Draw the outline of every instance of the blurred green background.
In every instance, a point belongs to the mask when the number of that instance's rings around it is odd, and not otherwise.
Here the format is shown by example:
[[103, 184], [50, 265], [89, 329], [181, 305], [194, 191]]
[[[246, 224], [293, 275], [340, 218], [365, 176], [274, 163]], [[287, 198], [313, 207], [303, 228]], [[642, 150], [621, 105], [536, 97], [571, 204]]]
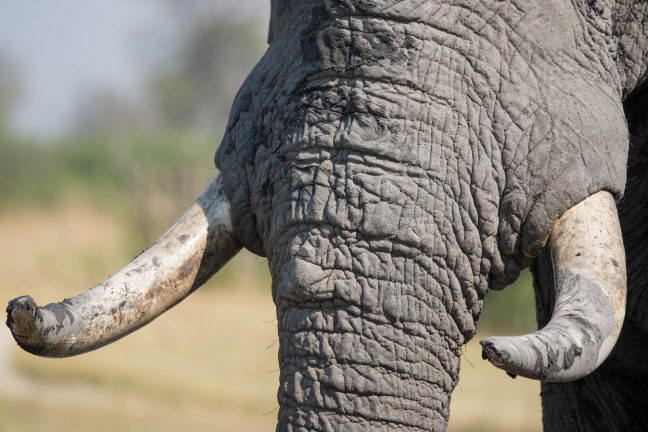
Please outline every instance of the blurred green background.
[[[0, 31], [0, 242], [0, 302], [28, 292], [42, 304], [74, 295], [115, 271], [167, 229], [215, 174], [212, 158], [225, 125], [231, 101], [246, 75], [264, 51], [268, 8], [265, 0], [204, 2], [163, 0], [146, 2], [149, 13], [133, 12], [125, 2], [116, 2], [110, 13], [84, 8], [78, 0], [56, 2], [60, 14], [48, 18], [39, 1], [30, 6], [14, 1], [0, 3], [0, 25], [23, 26], [27, 31]], [[110, 347], [70, 360], [44, 360], [24, 354], [15, 345], [6, 327], [0, 328], [0, 431], [175, 431], [265, 431], [274, 429], [278, 372], [276, 326], [265, 259], [243, 252], [204, 288], [156, 322]], [[528, 272], [517, 283], [502, 292], [488, 293], [478, 336], [465, 347], [461, 381], [453, 397], [450, 431], [540, 431], [539, 385], [522, 379], [512, 380], [481, 360], [477, 341], [482, 335], [522, 333], [534, 329], [533, 295]], [[129, 18], [132, 32], [119, 31], [126, 41], [122, 49], [132, 53], [129, 61], [137, 64], [136, 90], [117, 80], [109, 86], [91, 86], [74, 90], [73, 109], [64, 124], [46, 125], [57, 114], [56, 92], [39, 94], [29, 63], [11, 55], [12, 47], [30, 50], [35, 57], [52, 55], [50, 86], [57, 88], [57, 58], [75, 57], [79, 64], [96, 63], [97, 74], [112, 72], [101, 50], [75, 51], [77, 36], [91, 46], [100, 22]], [[32, 27], [55, 20], [53, 31], [65, 32], [77, 20], [90, 20], [82, 35], [67, 34], [61, 43], [72, 51], [53, 55], [47, 32]], [[40, 95], [51, 111], [25, 108], [26, 95], [38, 104]]]

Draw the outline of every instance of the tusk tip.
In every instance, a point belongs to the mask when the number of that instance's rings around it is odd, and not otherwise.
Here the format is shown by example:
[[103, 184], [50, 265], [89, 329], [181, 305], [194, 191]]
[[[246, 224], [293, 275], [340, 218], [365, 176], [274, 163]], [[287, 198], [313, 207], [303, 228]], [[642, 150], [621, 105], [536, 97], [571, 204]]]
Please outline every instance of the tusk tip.
[[7, 315], [7, 319], [6, 323], [18, 345], [29, 352], [38, 351], [37, 347], [38, 343], [33, 339], [39, 339], [38, 325], [41, 319], [38, 306], [31, 296], [23, 296], [10, 301], [6, 309]]
[[482, 347], [482, 359], [487, 360], [492, 363], [498, 365], [502, 365], [505, 363], [505, 359], [508, 359], [510, 356], [508, 352], [504, 351], [500, 352], [495, 346], [491, 340], [487, 339], [483, 339], [478, 342]]
[[489, 361], [494, 366], [504, 371], [511, 377], [523, 376], [532, 379], [541, 380], [545, 378], [546, 371], [535, 361], [530, 361], [525, 354], [524, 347], [519, 344], [519, 338], [503, 336], [495, 336], [479, 341], [482, 348], [482, 359]]
[[38, 307], [32, 297], [28, 296], [21, 296], [9, 302], [6, 310], [7, 314], [7, 326], [13, 331], [15, 329], [20, 329], [32, 325], [36, 319]]
[[480, 344], [482, 347], [482, 359], [487, 360], [495, 366], [499, 368], [503, 368], [509, 362], [511, 355], [507, 350], [503, 349], [498, 349], [495, 342], [491, 338], [480, 340]]

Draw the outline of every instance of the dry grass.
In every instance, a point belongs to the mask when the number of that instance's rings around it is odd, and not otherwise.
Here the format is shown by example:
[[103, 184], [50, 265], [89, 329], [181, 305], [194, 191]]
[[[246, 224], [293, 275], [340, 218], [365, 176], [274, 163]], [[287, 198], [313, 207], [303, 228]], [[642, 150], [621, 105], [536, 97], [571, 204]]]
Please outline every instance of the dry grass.
[[511, 379], [503, 372], [493, 367], [481, 358], [481, 349], [478, 343], [479, 335], [465, 346], [460, 381], [453, 395], [449, 430], [454, 431], [505, 432], [503, 431], [529, 432], [541, 430], [540, 393], [539, 383], [521, 378]]
[[[222, 277], [149, 326], [109, 347], [77, 358], [62, 360], [39, 359], [20, 352], [12, 343], [6, 346], [11, 355], [10, 369], [0, 373], [0, 432], [41, 431], [188, 431], [269, 431], [274, 429], [276, 410], [277, 360], [276, 323], [268, 285], [261, 286], [263, 260], [243, 254], [230, 264], [229, 276]], [[123, 252], [128, 243], [127, 234], [116, 221], [80, 204], [73, 204], [47, 213], [26, 209], [0, 215], [0, 238], [5, 246], [0, 253], [1, 301], [29, 292], [40, 302], [54, 301], [75, 294], [118, 268], [125, 260]], [[461, 381], [453, 399], [450, 431], [535, 431], [540, 429], [538, 385], [521, 379], [513, 380], [482, 362], [476, 340], [466, 347]], [[0, 329], [0, 339], [9, 337], [5, 327]]]

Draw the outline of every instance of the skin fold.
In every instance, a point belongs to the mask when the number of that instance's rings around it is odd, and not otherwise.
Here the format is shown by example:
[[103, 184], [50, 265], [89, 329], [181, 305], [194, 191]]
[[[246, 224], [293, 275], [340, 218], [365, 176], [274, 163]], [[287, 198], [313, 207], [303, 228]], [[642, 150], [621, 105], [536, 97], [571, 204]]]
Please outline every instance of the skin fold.
[[[198, 243], [209, 253], [212, 237], [268, 258], [278, 319], [280, 369], [278, 431], [443, 431], [447, 429], [451, 393], [457, 384], [462, 346], [474, 335], [487, 289], [501, 289], [515, 280], [522, 269], [533, 264], [539, 326], [549, 323], [556, 298], [582, 298], [601, 306], [594, 315], [583, 309], [556, 308], [566, 322], [586, 322], [590, 315], [618, 317], [605, 334], [574, 332], [561, 339], [569, 354], [538, 355], [546, 369], [555, 369], [555, 358], [569, 365], [583, 351], [572, 342], [596, 334], [610, 349], [622, 321], [625, 283], [613, 308], [607, 304], [598, 280], [625, 279], [623, 265], [604, 253], [590, 255], [604, 258], [595, 280], [558, 266], [554, 275], [551, 253], [562, 255], [555, 262], [584, 263], [588, 245], [553, 242], [552, 238], [592, 238], [578, 215], [565, 223], [562, 217], [597, 197], [606, 204], [615, 248], [621, 249], [619, 227], [625, 244], [628, 288], [624, 327], [610, 358], [589, 376], [570, 383], [542, 383], [545, 430], [624, 431], [648, 429], [648, 295], [645, 289], [648, 174], [648, 1], [482, 0], [272, 0], [268, 50], [239, 91], [215, 162], [221, 173], [194, 209], [204, 216]], [[8, 323], [23, 345], [38, 327], [43, 345], [63, 332], [76, 354], [76, 330], [64, 326], [78, 310], [91, 310], [74, 300], [40, 308], [28, 297], [10, 303]], [[518, 350], [532, 366], [536, 346], [551, 352], [550, 339], [536, 338], [532, 350]], [[137, 308], [123, 334], [154, 318]], [[182, 283], [164, 282], [186, 295], [200, 285], [189, 279]], [[490, 344], [491, 362], [505, 364], [510, 356]], [[205, 196], [217, 196], [226, 211], [209, 211]], [[198, 270], [209, 260], [191, 251], [186, 254]], [[519, 367], [521, 375], [550, 380], [553, 376]], [[216, 269], [236, 251], [218, 248]], [[172, 296], [161, 305], [149, 298], [156, 312], [181, 300]], [[622, 269], [610, 277], [604, 269], [611, 263]], [[554, 286], [575, 281], [574, 293]], [[144, 258], [155, 257], [163, 242], [153, 246]], [[589, 373], [602, 357], [587, 358]], [[604, 250], [608, 237], [598, 237], [596, 245]], [[106, 320], [120, 310], [104, 307]], [[563, 224], [580, 232], [556, 229]], [[64, 307], [68, 315], [52, 313]], [[111, 286], [99, 289], [112, 295]]]

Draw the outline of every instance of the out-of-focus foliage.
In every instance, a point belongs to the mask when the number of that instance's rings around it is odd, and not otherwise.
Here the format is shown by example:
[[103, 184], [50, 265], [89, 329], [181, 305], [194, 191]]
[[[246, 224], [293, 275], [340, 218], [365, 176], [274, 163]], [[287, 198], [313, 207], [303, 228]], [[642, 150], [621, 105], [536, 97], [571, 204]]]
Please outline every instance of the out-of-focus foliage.
[[215, 147], [213, 142], [184, 135], [144, 135], [118, 138], [107, 136], [73, 136], [59, 143], [31, 143], [9, 138], [0, 141], [0, 207], [14, 206], [18, 203], [50, 206], [72, 199], [89, 201], [94, 205], [114, 214], [132, 227], [134, 234], [134, 248], [140, 247], [157, 237], [184, 207], [188, 206], [215, 173], [211, 157]]
[[[152, 94], [160, 111], [161, 118], [165, 120], [168, 127], [177, 128], [189, 128], [215, 133], [223, 127], [230, 109], [231, 103], [249, 67], [260, 57], [262, 46], [251, 23], [221, 22], [203, 19], [193, 25], [186, 38], [180, 41], [177, 55], [178, 61], [174, 61], [156, 75], [152, 83]], [[229, 41], [230, 43], [217, 43], [213, 41]]]
[[150, 35], [144, 45], [150, 45], [151, 56], [147, 87], [137, 99], [98, 90], [88, 96], [79, 111], [77, 129], [81, 132], [100, 135], [131, 134], [135, 131], [157, 134], [175, 134], [179, 132], [211, 137], [220, 136], [225, 126], [234, 96], [251, 69], [264, 52], [266, 45], [258, 23], [250, 21], [230, 20], [226, 14], [216, 13], [205, 7], [181, 5], [173, 1], [167, 1], [168, 6], [173, 16], [174, 28], [167, 33]]
[[9, 60], [0, 55], [0, 139], [5, 135], [7, 127], [7, 121], [9, 110], [16, 101], [20, 93], [20, 79], [17, 71]]
[[[0, 140], [0, 205], [6, 206], [16, 202], [52, 205], [71, 197], [82, 197], [117, 214], [132, 227], [134, 248], [138, 248], [155, 239], [162, 231], [201, 191], [216, 172], [213, 163], [213, 157], [226, 122], [231, 103], [238, 88], [262, 53], [265, 45], [256, 23], [232, 21], [213, 14], [197, 13], [182, 15], [172, 41], [168, 35], [148, 35], [146, 44], [160, 44], [167, 48], [167, 57], [147, 60], [151, 65], [147, 90], [137, 97], [96, 89], [81, 102], [75, 129], [69, 135], [54, 142], [35, 142], [4, 134]], [[0, 61], [0, 131], [5, 130], [3, 121], [15, 98], [11, 90], [17, 87], [9, 78], [14, 77], [8, 64]]]
[[479, 329], [494, 332], [500, 335], [516, 335], [523, 331], [529, 331], [536, 328], [535, 313], [535, 306], [534, 293], [532, 287], [532, 276], [529, 270], [522, 272], [517, 281], [512, 285], [501, 291], [490, 291], [487, 295], [484, 302], [484, 311], [478, 325]]

